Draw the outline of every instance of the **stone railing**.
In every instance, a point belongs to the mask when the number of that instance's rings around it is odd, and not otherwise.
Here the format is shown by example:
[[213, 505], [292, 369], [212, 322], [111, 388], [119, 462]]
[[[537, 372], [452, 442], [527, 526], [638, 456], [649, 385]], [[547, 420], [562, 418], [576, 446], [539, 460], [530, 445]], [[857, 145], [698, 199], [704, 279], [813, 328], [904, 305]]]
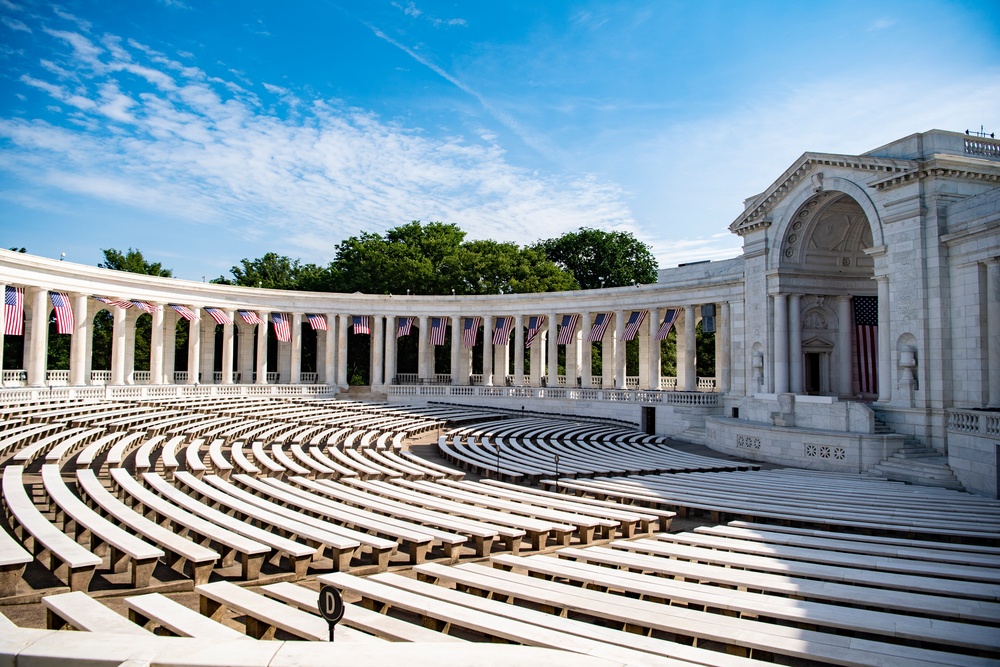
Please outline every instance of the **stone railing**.
[[393, 385], [386, 388], [387, 395], [411, 397], [421, 396], [430, 397], [453, 396], [492, 398], [524, 398], [653, 404], [692, 407], [716, 407], [719, 403], [719, 394], [704, 392], [671, 392], [590, 388], [541, 387], [473, 386]]
[[315, 395], [320, 396], [336, 394], [337, 388], [326, 385], [146, 385], [117, 386], [108, 385], [76, 387], [70, 386], [11, 388], [0, 389], [0, 401], [91, 399], [136, 399], [195, 396], [245, 396], [262, 395], [285, 396]]
[[188, 380], [189, 375], [187, 371], [174, 371], [173, 376], [173, 380], [175, 384], [186, 384]]
[[1000, 158], [1000, 142], [993, 141], [983, 138], [972, 138], [970, 137], [965, 139], [965, 153], [971, 155]]
[[955, 409], [948, 411], [948, 432], [975, 434], [989, 437], [1000, 437], [1000, 412], [994, 412]]
[[151, 381], [151, 371], [133, 371], [132, 375], [132, 379], [133, 383], [138, 384], [149, 384]]
[[90, 384], [95, 385], [102, 385], [110, 383], [112, 379], [112, 371], [108, 370], [92, 370], [91, 373]]
[[68, 385], [70, 380], [70, 371], [68, 370], [50, 370], [46, 371], [46, 384], [54, 386]]
[[2, 370], [2, 384], [6, 387], [16, 387], [25, 386], [27, 383], [27, 371], [18, 369], [16, 370]]
[[300, 375], [300, 381], [305, 384], [316, 384], [318, 380], [318, 372], [302, 372]]

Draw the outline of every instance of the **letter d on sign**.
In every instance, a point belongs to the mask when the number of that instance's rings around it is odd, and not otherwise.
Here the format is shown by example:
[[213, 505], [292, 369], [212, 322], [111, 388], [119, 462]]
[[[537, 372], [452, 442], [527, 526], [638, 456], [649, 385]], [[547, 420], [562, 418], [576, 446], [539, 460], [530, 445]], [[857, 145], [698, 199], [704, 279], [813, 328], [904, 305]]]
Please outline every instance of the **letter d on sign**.
[[339, 590], [330, 585], [323, 585], [320, 590], [319, 595], [318, 605], [321, 616], [329, 623], [330, 641], [334, 642], [335, 625], [343, 618], [345, 610], [342, 596]]

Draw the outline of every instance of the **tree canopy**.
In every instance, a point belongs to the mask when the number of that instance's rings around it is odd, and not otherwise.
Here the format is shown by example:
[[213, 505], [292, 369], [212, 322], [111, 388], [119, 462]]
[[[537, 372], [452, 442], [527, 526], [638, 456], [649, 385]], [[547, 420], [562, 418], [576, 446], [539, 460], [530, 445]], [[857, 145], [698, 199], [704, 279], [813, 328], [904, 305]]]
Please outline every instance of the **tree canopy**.
[[636, 239], [630, 232], [610, 232], [589, 228], [581, 228], [575, 232], [570, 232], [556, 238], [540, 241], [532, 247], [542, 252], [558, 266], [570, 272], [582, 289], [591, 289], [632, 285], [656, 283], [658, 266], [649, 246]]
[[104, 262], [98, 263], [98, 267], [141, 274], [165, 277], [172, 277], [172, 270], [163, 268], [161, 263], [146, 261], [141, 251], [130, 247], [125, 253], [113, 248], [101, 249], [104, 256]]

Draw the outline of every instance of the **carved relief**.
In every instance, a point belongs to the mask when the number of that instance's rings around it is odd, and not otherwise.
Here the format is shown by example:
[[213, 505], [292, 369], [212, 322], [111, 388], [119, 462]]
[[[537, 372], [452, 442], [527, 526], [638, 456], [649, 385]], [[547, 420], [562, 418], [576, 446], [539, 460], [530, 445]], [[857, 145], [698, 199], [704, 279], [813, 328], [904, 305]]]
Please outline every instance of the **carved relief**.
[[811, 310], [803, 319], [803, 326], [807, 329], [820, 329], [824, 330], [829, 328], [828, 321], [820, 311], [816, 310]]

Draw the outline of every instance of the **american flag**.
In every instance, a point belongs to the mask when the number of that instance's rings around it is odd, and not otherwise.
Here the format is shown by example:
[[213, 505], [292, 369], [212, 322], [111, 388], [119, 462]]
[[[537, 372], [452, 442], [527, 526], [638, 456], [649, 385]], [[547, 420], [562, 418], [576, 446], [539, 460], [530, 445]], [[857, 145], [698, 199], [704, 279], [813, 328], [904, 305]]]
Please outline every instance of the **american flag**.
[[648, 312], [646, 309], [641, 311], [632, 311], [623, 331], [621, 338], [622, 341], [629, 341], [634, 340]]
[[135, 307], [140, 309], [150, 314], [162, 310], [162, 308], [154, 306], [146, 302], [141, 301], [137, 300], [131, 300], [131, 304]]
[[877, 343], [878, 335], [878, 297], [859, 297], [853, 297], [855, 326], [857, 342], [857, 361], [860, 389], [862, 393], [878, 393], [877, 361], [878, 347]]
[[464, 336], [463, 337], [463, 346], [466, 348], [472, 348], [476, 345], [481, 318], [477, 317], [472, 317], [470, 318], [464, 318], [463, 327]]
[[493, 338], [493, 345], [507, 345], [509, 342], [510, 335], [514, 322], [514, 317], [500, 317], [496, 320]]
[[290, 318], [288, 314], [284, 313], [272, 313], [272, 320], [274, 327], [276, 338], [282, 342], [290, 342], [291, 338], [290, 323]]
[[134, 307], [133, 302], [127, 300], [108, 298], [110, 297], [93, 296], [94, 299], [100, 302], [108, 305], [121, 307], [127, 309]]
[[354, 334], [363, 334], [367, 335], [370, 334], [369, 319], [367, 316], [353, 316], [353, 330]]
[[655, 340], [660, 341], [667, 338], [671, 329], [679, 316], [679, 309], [667, 309], [664, 315], [664, 319], [655, 336]]
[[7, 286], [5, 292], [5, 335], [23, 335], [24, 288]]
[[237, 310], [238, 313], [245, 323], [250, 324], [264, 324], [263, 320], [260, 318], [256, 312], [248, 310]]
[[233, 320], [228, 317], [225, 312], [220, 309], [212, 307], [205, 307], [205, 311], [220, 325], [233, 325]]
[[562, 319], [560, 328], [557, 339], [557, 344], [568, 345], [572, 343], [574, 337], [579, 315], [564, 315]]
[[180, 316], [186, 320], [191, 321], [197, 321], [198, 318], [195, 312], [183, 305], [169, 304], [170, 307], [176, 311]]
[[525, 347], [530, 347], [535, 339], [541, 331], [542, 326], [545, 324], [546, 316], [533, 316], [529, 318], [527, 337], [525, 341]]
[[72, 334], [75, 327], [75, 323], [73, 311], [67, 294], [63, 293], [50, 292], [49, 296], [53, 305], [56, 318], [57, 328], [57, 333], [62, 334]]
[[313, 330], [321, 330], [325, 331], [328, 330], [326, 319], [323, 315], [317, 314], [305, 314], [310, 325]]
[[412, 328], [414, 317], [403, 317], [399, 318], [396, 333], [397, 338], [411, 335]]
[[445, 345], [447, 326], [447, 319], [445, 318], [433, 317], [435, 318], [431, 318], [431, 326], [429, 340], [431, 345]]
[[613, 313], [598, 313], [595, 317], [591, 330], [588, 336], [588, 342], [598, 342], [602, 341]]

